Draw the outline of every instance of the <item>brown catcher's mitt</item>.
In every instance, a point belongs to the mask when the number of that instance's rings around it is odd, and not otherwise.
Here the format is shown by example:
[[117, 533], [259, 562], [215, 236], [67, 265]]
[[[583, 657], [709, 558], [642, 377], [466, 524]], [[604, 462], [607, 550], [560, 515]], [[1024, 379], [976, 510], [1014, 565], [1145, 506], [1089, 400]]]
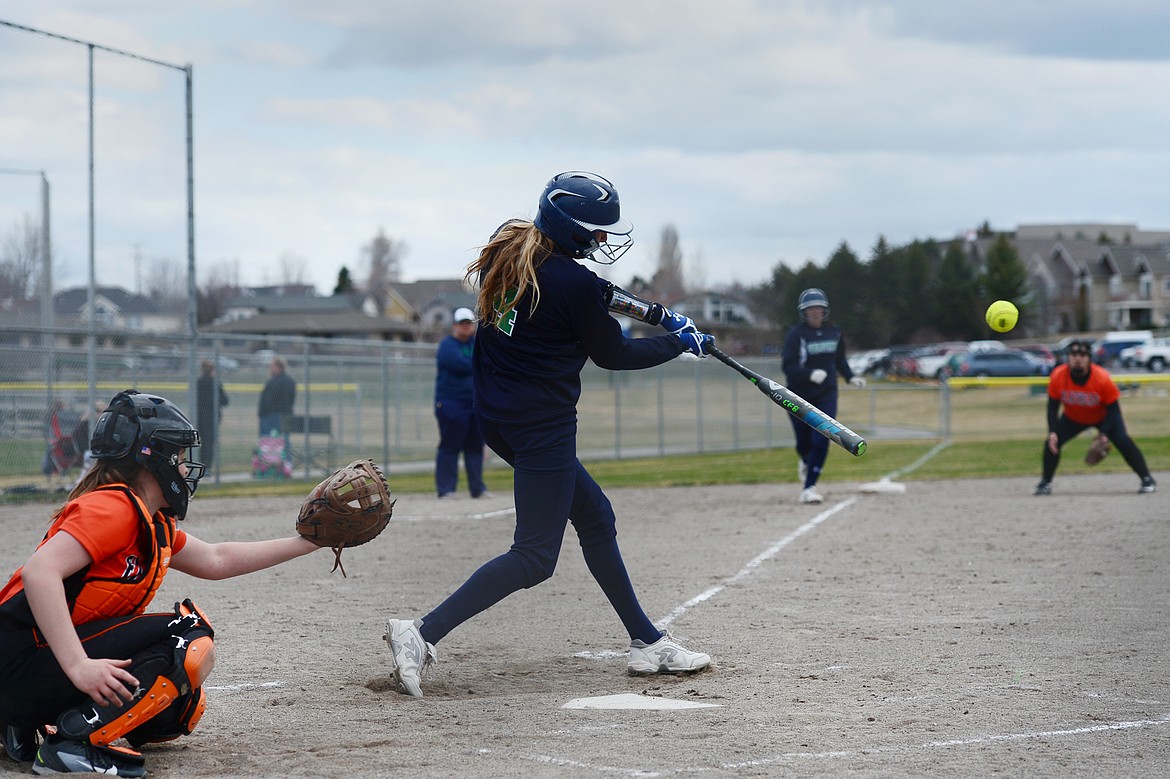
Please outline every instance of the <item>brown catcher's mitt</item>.
[[363, 544], [377, 537], [386, 527], [391, 517], [395, 501], [391, 499], [390, 489], [382, 471], [370, 458], [353, 462], [332, 474], [315, 487], [302, 504], [296, 524], [297, 532], [319, 546], [332, 548], [336, 556], [333, 570], [341, 569], [342, 575], [346, 575], [340, 561], [342, 550]]
[[1097, 436], [1090, 445], [1085, 457], [1085, 463], [1090, 466], [1093, 466], [1104, 460], [1111, 450], [1111, 445], [1107, 436]]

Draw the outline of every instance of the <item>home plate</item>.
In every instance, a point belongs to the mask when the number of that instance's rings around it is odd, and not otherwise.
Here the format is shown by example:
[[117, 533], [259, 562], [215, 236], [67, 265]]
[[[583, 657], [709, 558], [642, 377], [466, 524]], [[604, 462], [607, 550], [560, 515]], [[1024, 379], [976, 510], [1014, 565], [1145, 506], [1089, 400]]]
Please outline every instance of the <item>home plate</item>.
[[720, 707], [720, 704], [702, 703], [659, 697], [628, 693], [620, 694], [572, 699], [561, 707], [565, 709], [652, 710], [666, 710]]

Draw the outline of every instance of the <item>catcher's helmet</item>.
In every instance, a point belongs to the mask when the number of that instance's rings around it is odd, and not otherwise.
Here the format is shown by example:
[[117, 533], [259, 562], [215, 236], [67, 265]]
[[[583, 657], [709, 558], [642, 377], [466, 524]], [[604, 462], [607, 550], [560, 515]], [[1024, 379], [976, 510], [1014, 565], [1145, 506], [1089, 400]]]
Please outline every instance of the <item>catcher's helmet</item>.
[[[632, 244], [632, 239], [628, 237], [633, 228], [632, 223], [620, 217], [620, 204], [618, 194], [611, 182], [597, 175], [580, 171], [569, 171], [555, 176], [548, 182], [541, 196], [534, 222], [536, 228], [553, 240], [561, 250], [576, 259], [591, 259], [603, 264], [613, 264]], [[622, 243], [600, 243], [595, 235], [597, 231], [626, 238]], [[592, 256], [599, 251], [607, 259], [603, 260]]]
[[805, 312], [809, 308], [819, 306], [825, 308], [825, 318], [829, 317], [829, 303], [826, 295], [820, 288], [810, 288], [801, 292], [798, 301], [798, 308], [802, 321], [806, 320]]
[[205, 470], [203, 463], [185, 461], [186, 474], [180, 473], [181, 454], [200, 444], [199, 433], [181, 411], [172, 403], [164, 398], [128, 389], [115, 396], [97, 421], [90, 444], [91, 453], [98, 460], [114, 460], [131, 457], [155, 476], [169, 505], [163, 511], [179, 519], [185, 516], [190, 498]]

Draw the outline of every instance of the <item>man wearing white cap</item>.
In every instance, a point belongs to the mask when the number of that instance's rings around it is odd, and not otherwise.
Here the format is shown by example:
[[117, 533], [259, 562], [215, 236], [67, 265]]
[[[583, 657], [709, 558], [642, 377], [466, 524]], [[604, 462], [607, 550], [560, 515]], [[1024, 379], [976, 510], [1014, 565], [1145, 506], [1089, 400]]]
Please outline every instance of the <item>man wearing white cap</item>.
[[476, 328], [475, 315], [469, 308], [461, 307], [453, 313], [453, 332], [440, 343], [436, 354], [437, 370], [435, 392], [435, 413], [439, 428], [440, 439], [436, 455], [435, 478], [438, 498], [454, 497], [458, 483], [458, 462], [460, 451], [463, 455], [471, 498], [479, 498], [487, 494], [482, 476], [484, 453], [484, 441], [474, 414], [472, 401], [473, 395], [472, 360]]

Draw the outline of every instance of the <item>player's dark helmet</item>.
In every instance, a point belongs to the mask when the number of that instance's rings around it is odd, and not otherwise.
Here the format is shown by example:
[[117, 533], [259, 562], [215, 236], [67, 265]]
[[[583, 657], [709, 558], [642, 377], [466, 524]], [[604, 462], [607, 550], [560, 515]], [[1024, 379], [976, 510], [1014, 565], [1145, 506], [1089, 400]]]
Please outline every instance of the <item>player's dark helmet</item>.
[[829, 317], [829, 303], [826, 295], [820, 288], [810, 288], [801, 292], [798, 301], [798, 308], [802, 321], [806, 321], [806, 310], [811, 307], [819, 306], [825, 309], [825, 318]]
[[[534, 222], [536, 228], [549, 237], [565, 254], [578, 259], [590, 259], [603, 264], [612, 264], [633, 245], [629, 236], [633, 228], [631, 223], [621, 217], [618, 193], [611, 182], [597, 175], [580, 171], [569, 171], [554, 176], [547, 184], [541, 196]], [[614, 236], [624, 236], [624, 242], [599, 242], [594, 233], [599, 231]], [[594, 256], [599, 252], [605, 259]]]
[[189, 502], [205, 469], [202, 463], [187, 461], [185, 477], [180, 471], [181, 454], [200, 444], [199, 433], [178, 407], [164, 398], [130, 389], [117, 394], [97, 420], [90, 443], [91, 454], [98, 460], [115, 460], [131, 457], [154, 474], [169, 506], [163, 511], [179, 519], [184, 519]]

